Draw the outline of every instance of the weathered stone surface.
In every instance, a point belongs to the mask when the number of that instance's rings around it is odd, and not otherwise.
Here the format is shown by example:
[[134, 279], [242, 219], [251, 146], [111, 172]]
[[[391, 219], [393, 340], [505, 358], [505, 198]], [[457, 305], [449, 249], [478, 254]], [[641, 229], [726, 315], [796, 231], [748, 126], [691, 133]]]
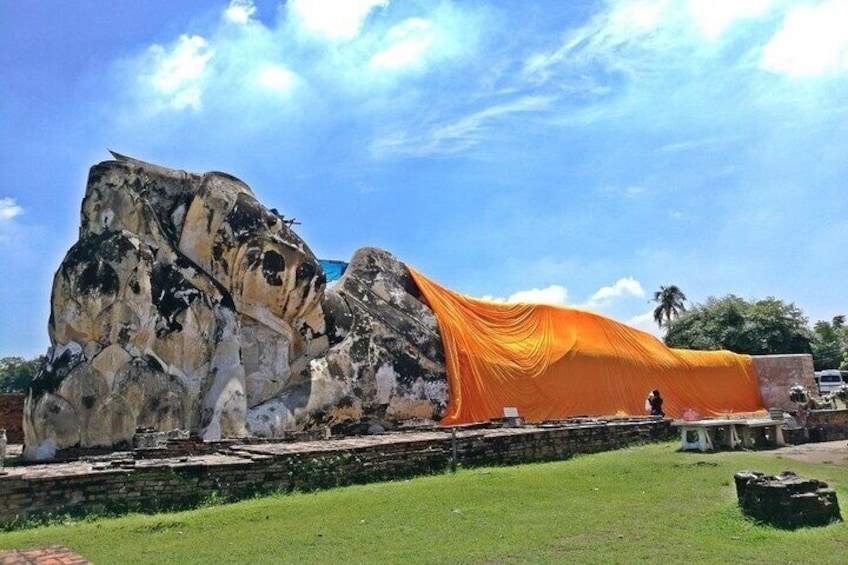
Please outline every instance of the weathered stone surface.
[[336, 426], [354, 423], [353, 429], [366, 430], [372, 424], [419, 418], [439, 419], [447, 404], [447, 385], [444, 370], [444, 357], [435, 317], [432, 312], [417, 299], [418, 291], [404, 265], [387, 252], [373, 248], [364, 248], [355, 253], [345, 274], [333, 289], [326, 291], [321, 305], [328, 347], [322, 355], [312, 357], [307, 365], [302, 368], [293, 363], [293, 375], [273, 398], [251, 407], [248, 419], [252, 433], [269, 436], [279, 435], [282, 430], [318, 424]]
[[92, 167], [82, 207], [80, 237], [67, 254], [54, 279], [49, 330], [52, 345], [24, 406], [24, 428], [27, 457], [48, 457], [57, 449], [128, 444], [137, 426], [160, 431], [183, 428], [212, 439], [250, 434], [273, 436], [318, 425], [392, 426], [392, 422], [413, 418], [439, 418], [448, 400], [443, 354], [434, 314], [418, 299], [418, 292], [404, 265], [385, 251], [364, 248], [356, 253], [343, 279], [330, 291], [316, 256], [276, 211], [265, 208], [242, 181], [223, 173], [190, 174], [115, 155], [116, 159]]
[[743, 513], [758, 521], [782, 528], [792, 529], [800, 527], [825, 525], [842, 520], [836, 494], [825, 482], [799, 477], [789, 470], [776, 476], [768, 476], [758, 472], [742, 471], [734, 475], [739, 503]]
[[812, 356], [808, 354], [790, 354], [786, 355], [759, 355], [751, 357], [756, 369], [762, 395], [764, 406], [772, 408], [781, 408], [785, 410], [795, 410], [795, 403], [790, 397], [791, 387], [798, 385], [815, 392], [816, 388], [814, 377]]

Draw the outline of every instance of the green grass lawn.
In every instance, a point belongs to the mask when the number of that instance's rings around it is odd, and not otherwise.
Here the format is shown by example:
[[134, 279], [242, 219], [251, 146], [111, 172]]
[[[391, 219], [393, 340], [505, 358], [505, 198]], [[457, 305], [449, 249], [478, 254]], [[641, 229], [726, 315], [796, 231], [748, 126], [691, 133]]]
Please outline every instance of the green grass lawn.
[[743, 518], [736, 503], [733, 473], [745, 469], [776, 473], [786, 469], [825, 481], [835, 487], [845, 515], [848, 504], [848, 467], [826, 464], [809, 464], [775, 457], [764, 452], [683, 453], [676, 451], [679, 443], [664, 443], [575, 458], [555, 463], [469, 470], [407, 481], [357, 486], [309, 494], [281, 495], [184, 512], [86, 521], [0, 534], [0, 549], [62, 544], [96, 563], [439, 563], [747, 563], [848, 563], [848, 525], [841, 523], [822, 528], [784, 531], [756, 525]]

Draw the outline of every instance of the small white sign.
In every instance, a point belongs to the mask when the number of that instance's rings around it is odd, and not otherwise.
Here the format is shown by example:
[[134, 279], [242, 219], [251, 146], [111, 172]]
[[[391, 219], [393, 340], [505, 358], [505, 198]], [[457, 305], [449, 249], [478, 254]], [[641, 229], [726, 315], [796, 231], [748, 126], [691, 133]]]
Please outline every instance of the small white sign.
[[515, 418], [519, 417], [519, 413], [517, 408], [515, 407], [504, 407], [503, 410], [503, 416], [506, 418]]

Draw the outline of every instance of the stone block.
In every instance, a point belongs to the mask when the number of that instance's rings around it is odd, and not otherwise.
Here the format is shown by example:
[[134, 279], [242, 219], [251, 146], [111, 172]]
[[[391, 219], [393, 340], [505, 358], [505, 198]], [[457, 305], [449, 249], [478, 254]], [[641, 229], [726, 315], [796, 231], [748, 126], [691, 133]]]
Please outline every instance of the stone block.
[[790, 471], [774, 476], [767, 476], [760, 472], [742, 471], [734, 475], [738, 501], [743, 513], [757, 521], [781, 528], [792, 529], [803, 527], [822, 526], [842, 520], [836, 494], [826, 483], [813, 479], [802, 478]]

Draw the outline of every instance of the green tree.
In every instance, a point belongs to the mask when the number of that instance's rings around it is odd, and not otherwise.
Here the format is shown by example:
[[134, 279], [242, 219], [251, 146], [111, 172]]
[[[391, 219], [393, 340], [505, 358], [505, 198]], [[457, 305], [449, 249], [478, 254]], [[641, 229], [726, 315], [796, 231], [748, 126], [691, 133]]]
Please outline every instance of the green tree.
[[807, 327], [807, 320], [802, 311], [794, 305], [771, 297], [756, 301], [747, 301], [735, 295], [728, 295], [722, 298], [710, 297], [703, 305], [697, 305], [679, 317], [669, 329], [665, 338], [665, 343], [672, 347], [706, 350], [727, 349], [738, 353], [765, 354], [811, 353], [811, 334]]
[[664, 326], [668, 329], [671, 325], [672, 319], [677, 317], [686, 310], [685, 304], [686, 296], [675, 284], [670, 286], [660, 286], [660, 290], [656, 291], [652, 300], [658, 304], [653, 313], [653, 318], [661, 328]]
[[6, 393], [27, 392], [34, 377], [44, 357], [40, 357], [30, 360], [25, 360], [20, 357], [5, 357], [0, 360], [0, 393]]
[[833, 318], [831, 322], [823, 321], [817, 321], [813, 328], [812, 352], [815, 370], [832, 369], [839, 368], [848, 353], [848, 330], [845, 326], [845, 315], [838, 315]]

